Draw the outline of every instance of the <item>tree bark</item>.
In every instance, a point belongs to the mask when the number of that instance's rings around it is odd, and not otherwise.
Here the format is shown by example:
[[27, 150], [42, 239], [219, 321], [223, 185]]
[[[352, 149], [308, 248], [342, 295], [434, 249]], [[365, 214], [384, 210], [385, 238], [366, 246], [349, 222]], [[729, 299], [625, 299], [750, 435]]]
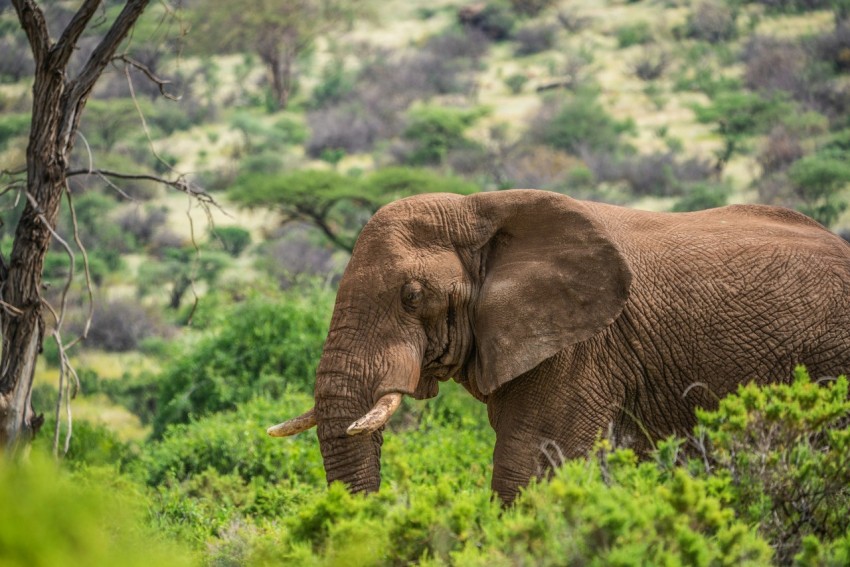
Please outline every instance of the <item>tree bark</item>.
[[43, 422], [43, 416], [36, 416], [31, 405], [31, 391], [37, 356], [41, 350], [45, 327], [41, 294], [43, 265], [57, 220], [61, 200], [67, 187], [66, 174], [82, 111], [97, 79], [150, 0], [129, 0], [76, 79], [67, 77], [67, 64], [79, 38], [96, 12], [102, 0], [85, 0], [55, 44], [51, 42], [43, 13], [34, 0], [12, 0], [20, 22], [29, 40], [35, 60], [32, 115], [27, 155], [26, 205], [17, 226], [9, 264], [0, 281], [2, 348], [0, 352], [0, 445], [8, 452], [15, 453], [27, 446]]

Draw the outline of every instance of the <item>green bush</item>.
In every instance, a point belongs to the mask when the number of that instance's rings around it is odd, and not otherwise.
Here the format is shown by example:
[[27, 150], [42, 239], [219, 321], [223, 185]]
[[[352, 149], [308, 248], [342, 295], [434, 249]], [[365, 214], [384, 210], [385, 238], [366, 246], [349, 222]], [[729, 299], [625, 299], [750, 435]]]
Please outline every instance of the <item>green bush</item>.
[[230, 307], [221, 327], [202, 339], [188, 352], [170, 363], [160, 379], [160, 391], [153, 433], [160, 437], [168, 424], [181, 423], [217, 411], [233, 409], [239, 404], [258, 396], [280, 397], [288, 387], [305, 391], [311, 391], [332, 308], [333, 294], [327, 289], [316, 287], [282, 295], [275, 299], [256, 297]]
[[748, 137], [766, 132], [785, 116], [795, 113], [795, 107], [779, 95], [769, 99], [758, 94], [745, 91], [731, 91], [718, 94], [707, 106], [694, 105], [693, 109], [699, 122], [708, 124], [715, 123], [715, 130], [723, 140], [723, 148], [717, 152], [719, 162], [724, 165], [736, 153], [744, 148]]
[[310, 496], [297, 513], [281, 519], [283, 525], [264, 537], [250, 534], [250, 561], [275, 563], [332, 564], [345, 558], [348, 565], [390, 565], [410, 563], [466, 565], [556, 565], [590, 564], [611, 565], [680, 564], [695, 565], [732, 564], [764, 565], [770, 558], [770, 548], [716, 498], [709, 495], [708, 482], [692, 478], [681, 470], [666, 479], [652, 463], [636, 464], [635, 455], [627, 451], [613, 454], [605, 460], [604, 471], [596, 462], [571, 461], [557, 471], [551, 481], [530, 486], [511, 509], [502, 512], [485, 489], [457, 490], [446, 476], [436, 477], [403, 493], [384, 491], [368, 498], [350, 495], [338, 484], [326, 492]]
[[731, 189], [727, 186], [708, 183], [696, 183], [687, 187], [685, 195], [676, 202], [672, 209], [673, 212], [682, 212], [695, 211], [718, 207], [726, 205]]
[[28, 134], [31, 118], [29, 114], [5, 114], [0, 117], [0, 151], [5, 150], [9, 142], [14, 138]]
[[[850, 513], [850, 402], [847, 378], [841, 377], [817, 383], [811, 381], [804, 368], [798, 368], [793, 383], [772, 385], [760, 388], [751, 383], [721, 401], [716, 412], [698, 412], [699, 422], [696, 436], [706, 438], [710, 444], [709, 454], [713, 462], [711, 475], [721, 497], [728, 502], [742, 520], [758, 526], [759, 532], [773, 545], [779, 564], [789, 564], [798, 553], [842, 554], [846, 559], [850, 540], [847, 518]], [[828, 561], [821, 564], [839, 564]]]
[[411, 143], [413, 147], [406, 157], [407, 163], [414, 165], [436, 165], [442, 163], [445, 158], [450, 151], [470, 147], [476, 144], [464, 136], [465, 130], [474, 124], [483, 114], [481, 109], [471, 110], [434, 106], [422, 106], [412, 109], [408, 114], [408, 124], [403, 134], [404, 139]]
[[834, 150], [826, 150], [816, 154], [804, 157], [792, 164], [788, 170], [788, 176], [801, 203], [798, 209], [828, 227], [835, 222], [848, 205], [845, 191], [850, 180], [850, 166], [847, 161], [847, 154]]
[[621, 146], [621, 134], [634, 131], [634, 123], [630, 121], [617, 121], [600, 104], [594, 93], [583, 92], [559, 101], [550, 101], [536, 118], [531, 127], [530, 136], [533, 140], [576, 155], [583, 149], [598, 151], [613, 151]]
[[528, 76], [522, 73], [516, 73], [507, 77], [504, 81], [505, 85], [507, 86], [511, 93], [515, 95], [520, 93], [523, 89], [523, 88], [529, 80]]
[[149, 526], [145, 517], [147, 502], [136, 488], [111, 470], [88, 469], [71, 477], [37, 452], [27, 464], [15, 464], [6, 459], [0, 459], [0, 534], [0, 553], [3, 565], [10, 567], [39, 567], [68, 566], [95, 567], [167, 565], [188, 565], [193, 563], [189, 554]]
[[416, 168], [390, 167], [377, 170], [361, 179], [359, 185], [362, 194], [375, 204], [382, 205], [403, 198], [419, 194], [442, 192], [453, 193], [464, 195], [472, 194], [479, 190], [478, 186], [461, 178], [441, 175], [430, 170]]
[[237, 226], [220, 226], [209, 229], [209, 235], [212, 242], [230, 255], [235, 258], [240, 256], [245, 249], [251, 244], [251, 236], [249, 231]]
[[636, 45], [644, 45], [653, 42], [653, 34], [650, 24], [646, 22], [636, 22], [636, 23], [625, 25], [617, 28], [616, 35], [618, 47], [622, 49]]

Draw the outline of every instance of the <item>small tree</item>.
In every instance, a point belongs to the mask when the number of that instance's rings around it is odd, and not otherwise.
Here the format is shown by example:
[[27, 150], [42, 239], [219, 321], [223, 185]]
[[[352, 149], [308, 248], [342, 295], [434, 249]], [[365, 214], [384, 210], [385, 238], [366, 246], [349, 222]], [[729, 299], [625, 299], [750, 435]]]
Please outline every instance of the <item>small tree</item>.
[[368, 2], [364, 0], [349, 1], [339, 0], [253, 0], [247, 3], [224, 0], [214, 0], [198, 4], [192, 15], [197, 32], [195, 42], [199, 51], [234, 52], [253, 51], [259, 56], [269, 73], [271, 86], [277, 108], [282, 109], [286, 108], [295, 84], [297, 59], [308, 51], [318, 37], [347, 25], [356, 17], [368, 13]]
[[164, 286], [169, 288], [168, 307], [176, 311], [181, 307], [183, 299], [187, 291], [192, 287], [194, 282], [203, 281], [210, 285], [215, 282], [224, 268], [230, 263], [228, 255], [222, 252], [206, 250], [197, 250], [191, 247], [182, 248], [168, 248], [163, 251], [161, 262], [147, 263], [139, 270], [139, 293], [146, 293], [154, 289], [160, 289]]
[[720, 172], [732, 157], [744, 147], [747, 139], [752, 136], [763, 132], [775, 124], [784, 114], [793, 114], [794, 109], [790, 104], [779, 98], [767, 99], [757, 94], [741, 91], [720, 93], [708, 106], [693, 106], [697, 118], [700, 123], [715, 123], [715, 132], [721, 136], [724, 145], [717, 153], [717, 168]]
[[0, 357], [0, 446], [12, 452], [27, 444], [43, 423], [43, 418], [34, 414], [30, 399], [36, 359], [46, 329], [42, 314], [44, 305], [41, 294], [43, 265], [54, 231], [62, 197], [66, 194], [68, 167], [81, 117], [94, 85], [148, 4], [150, 0], [128, 0], [80, 70], [72, 75], [69, 63], [79, 40], [100, 8], [101, 0], [85, 0], [55, 41], [50, 36], [44, 13], [35, 0], [11, 0], [29, 42], [35, 60], [31, 124], [26, 163], [25, 207], [19, 220], [9, 261], [0, 256], [0, 327], [2, 331], [2, 353]]
[[827, 151], [800, 159], [789, 168], [788, 175], [793, 185], [796, 196], [801, 200], [800, 211], [810, 216], [827, 227], [833, 224], [848, 205], [844, 191], [850, 181], [850, 165], [845, 154], [837, 152]]
[[[60, 362], [60, 403], [63, 391], [70, 393], [70, 377], [65, 373], [73, 372], [66, 354], [67, 348], [82, 339], [86, 331], [70, 345], [64, 345], [60, 334], [65, 320], [65, 293], [59, 310], [52, 309], [42, 295], [43, 269], [51, 241], [58, 242], [69, 255], [70, 265], [65, 291], [72, 282], [75, 264], [73, 249], [56, 231], [61, 199], [67, 196], [70, 212], [74, 212], [68, 178], [75, 175], [92, 174], [128, 179], [142, 179], [165, 183], [201, 199], [205, 206], [213, 200], [196, 191], [181, 177], [173, 181], [146, 174], [128, 174], [100, 169], [71, 169], [72, 153], [83, 113], [96, 82], [110, 62], [122, 64], [128, 77], [131, 69], [139, 70], [155, 83], [163, 95], [166, 82], [158, 78], [150, 68], [119, 49], [148, 5], [150, 0], [128, 0], [114, 10], [102, 8], [103, 0], [83, 0], [55, 41], [51, 36], [43, 10], [35, 0], [11, 0], [12, 4], [32, 50], [34, 62], [33, 100], [26, 157], [26, 182], [15, 180], [1, 192], [17, 189], [24, 205], [16, 226], [9, 262], [0, 253], [0, 331], [2, 335], [2, 352], [0, 356], [0, 446], [12, 455], [27, 446], [43, 422], [43, 416], [36, 416], [32, 408], [31, 397], [36, 357], [41, 350], [44, 337], [49, 332], [56, 341]], [[80, 47], [81, 36], [92, 34], [94, 47], [90, 52]], [[49, 328], [43, 317], [46, 308], [54, 315], [54, 324]], [[59, 422], [58, 416], [53, 443], [55, 453], [58, 448]], [[99, 39], [93, 31], [95, 24], [105, 31]], [[83, 249], [76, 229], [73, 242]], [[66, 452], [70, 441], [70, 426], [66, 434]], [[71, 63], [75, 53], [84, 60]]]
[[252, 175], [239, 178], [231, 193], [231, 197], [237, 202], [248, 207], [274, 207], [283, 214], [282, 222], [287, 223], [295, 221], [305, 222], [316, 227], [338, 248], [350, 253], [361, 229], [378, 208], [390, 201], [421, 193], [438, 192], [450, 192], [467, 195], [478, 190], [476, 185], [457, 178], [442, 176], [424, 169], [406, 168], [385, 168], [367, 176], [360, 181], [332, 171], [304, 170], [278, 176]]

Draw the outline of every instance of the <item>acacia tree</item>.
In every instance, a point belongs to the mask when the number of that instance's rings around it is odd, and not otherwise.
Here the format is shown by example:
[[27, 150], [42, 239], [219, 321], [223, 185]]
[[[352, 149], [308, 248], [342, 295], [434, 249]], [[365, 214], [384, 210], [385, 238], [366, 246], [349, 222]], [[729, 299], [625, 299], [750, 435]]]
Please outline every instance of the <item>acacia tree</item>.
[[34, 57], [33, 101], [30, 132], [26, 155], [25, 205], [17, 225], [11, 253], [7, 262], [0, 253], [0, 330], [2, 334], [2, 351], [0, 355], [0, 445], [12, 454], [27, 444], [43, 423], [43, 417], [34, 415], [30, 399], [36, 359], [41, 348], [46, 328], [44, 317], [45, 303], [41, 296], [44, 260], [53, 235], [62, 198], [70, 193], [67, 183], [70, 159], [82, 113], [95, 84], [107, 65], [116, 58], [116, 52], [148, 4], [150, 0], [128, 0], [81, 69], [72, 76], [69, 63], [80, 38], [101, 6], [101, 0], [85, 0], [55, 42], [50, 36], [43, 10], [34, 0], [10, 0], [28, 40]]
[[354, 18], [369, 13], [368, 0], [251, 0], [247, 2], [234, 2], [230, 0], [208, 0], [195, 5], [192, 15], [195, 31], [193, 35], [196, 46], [205, 52], [235, 52], [252, 51], [258, 55], [268, 71], [271, 87], [278, 108], [285, 109], [293, 88], [297, 59], [310, 48], [318, 37], [351, 23]]

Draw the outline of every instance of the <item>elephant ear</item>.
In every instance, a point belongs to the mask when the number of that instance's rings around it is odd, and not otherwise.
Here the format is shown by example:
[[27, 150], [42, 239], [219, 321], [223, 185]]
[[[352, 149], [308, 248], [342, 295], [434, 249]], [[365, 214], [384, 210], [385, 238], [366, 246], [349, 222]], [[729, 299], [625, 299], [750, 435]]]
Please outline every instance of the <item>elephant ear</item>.
[[587, 340], [607, 327], [619, 316], [628, 297], [632, 273], [619, 250], [609, 237], [607, 230], [583, 203], [558, 194], [536, 190], [513, 190], [469, 196], [478, 223], [475, 229], [481, 249], [480, 289], [472, 318], [476, 346], [473, 370], [477, 387], [485, 395], [526, 372], [570, 345]]

